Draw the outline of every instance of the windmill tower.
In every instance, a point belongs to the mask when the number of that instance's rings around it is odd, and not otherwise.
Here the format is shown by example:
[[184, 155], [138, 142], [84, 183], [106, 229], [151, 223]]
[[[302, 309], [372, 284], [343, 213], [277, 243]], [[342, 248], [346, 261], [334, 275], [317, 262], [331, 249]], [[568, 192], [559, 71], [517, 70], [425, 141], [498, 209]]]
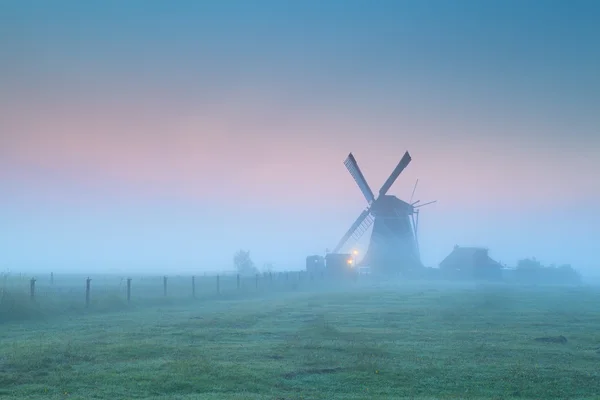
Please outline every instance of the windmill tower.
[[359, 168], [354, 156], [350, 153], [344, 163], [366, 199], [368, 204], [366, 209], [361, 213], [334, 249], [332, 253], [338, 253], [351, 238], [356, 242], [373, 224], [373, 228], [368, 250], [361, 264], [371, 266], [374, 273], [380, 273], [387, 274], [422, 267], [419, 251], [417, 231], [418, 225], [419, 208], [435, 202], [434, 201], [418, 205], [420, 201], [412, 202], [412, 198], [416, 189], [416, 183], [409, 202], [402, 201], [395, 196], [386, 194], [402, 171], [407, 167], [411, 160], [410, 154], [406, 152], [396, 167], [380, 189], [376, 198]]

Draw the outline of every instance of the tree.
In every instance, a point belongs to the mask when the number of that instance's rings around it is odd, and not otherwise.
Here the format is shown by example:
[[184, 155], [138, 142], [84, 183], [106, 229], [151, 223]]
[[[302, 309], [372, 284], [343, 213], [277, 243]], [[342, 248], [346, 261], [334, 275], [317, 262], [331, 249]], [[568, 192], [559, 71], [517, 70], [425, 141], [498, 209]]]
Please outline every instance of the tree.
[[529, 258], [523, 259], [518, 261], [517, 268], [517, 269], [528, 270], [537, 270], [543, 267], [541, 263], [534, 257], [533, 258]]
[[579, 273], [569, 264], [565, 264], [556, 268], [557, 274], [560, 281], [564, 283], [566, 282], [576, 284], [581, 284], [581, 277]]
[[255, 275], [258, 271], [254, 264], [254, 263], [250, 257], [250, 251], [239, 250], [234, 256], [234, 265], [238, 273], [242, 275]]
[[571, 265], [566, 264], [557, 267], [554, 265], [547, 267], [543, 265], [539, 261], [534, 258], [529, 259], [524, 259], [519, 261], [515, 272], [515, 275], [518, 281], [530, 283], [551, 284], [578, 284], [581, 282], [581, 278], [579, 274]]

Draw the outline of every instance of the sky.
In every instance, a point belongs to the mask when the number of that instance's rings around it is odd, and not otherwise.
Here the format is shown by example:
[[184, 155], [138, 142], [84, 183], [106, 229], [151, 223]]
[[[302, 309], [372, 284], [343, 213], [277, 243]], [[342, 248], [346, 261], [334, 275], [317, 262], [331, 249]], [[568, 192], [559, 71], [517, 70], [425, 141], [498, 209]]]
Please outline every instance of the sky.
[[[419, 233], [423, 263], [435, 267], [457, 244], [489, 247], [491, 256], [509, 266], [532, 255], [547, 264], [569, 263], [587, 275], [600, 275], [596, 246], [600, 233], [600, 112], [600, 3], [593, 1], [386, 1], [231, 1], [5, 1], [0, 6], [0, 270], [21, 271], [133, 272], [142, 270], [155, 273], [232, 270], [233, 253], [247, 248], [259, 267], [270, 261], [279, 270], [304, 268], [305, 257], [333, 247], [367, 204], [342, 162], [352, 151], [374, 192], [381, 186], [407, 149], [414, 159], [389, 192], [406, 201], [419, 178], [415, 199], [438, 201], [421, 209]], [[368, 234], [354, 246], [365, 253]]]

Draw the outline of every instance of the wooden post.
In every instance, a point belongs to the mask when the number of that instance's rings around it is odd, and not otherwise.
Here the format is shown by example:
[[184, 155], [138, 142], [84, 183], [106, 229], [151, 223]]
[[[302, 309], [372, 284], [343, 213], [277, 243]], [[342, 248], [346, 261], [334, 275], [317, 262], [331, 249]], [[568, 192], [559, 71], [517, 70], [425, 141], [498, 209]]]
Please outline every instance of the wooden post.
[[54, 276], [52, 271], [50, 274], [50, 283], [53, 284], [54, 282]]
[[239, 291], [240, 287], [240, 274], [237, 274], [237, 288]]
[[90, 301], [90, 285], [91, 279], [88, 277], [86, 280], [86, 295], [85, 293], [86, 308], [89, 307]]
[[220, 277], [218, 274], [216, 278], [217, 290], [217, 294], [220, 294]]
[[127, 302], [129, 303], [131, 299], [131, 278], [127, 278]]
[[192, 276], [192, 295], [194, 299], [196, 297], [195, 292], [196, 294], [195, 287], [195, 276]]
[[30, 297], [32, 301], [35, 297], [35, 284], [36, 280], [35, 278], [31, 278], [30, 283]]
[[166, 298], [167, 294], [167, 278], [168, 280], [167, 276], [163, 276], [163, 294]]

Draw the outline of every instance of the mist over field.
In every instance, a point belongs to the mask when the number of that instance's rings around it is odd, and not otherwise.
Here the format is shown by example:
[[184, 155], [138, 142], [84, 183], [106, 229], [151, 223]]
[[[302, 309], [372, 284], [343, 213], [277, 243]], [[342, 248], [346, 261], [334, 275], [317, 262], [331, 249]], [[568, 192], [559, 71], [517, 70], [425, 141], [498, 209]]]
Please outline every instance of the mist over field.
[[190, 277], [168, 277], [165, 292], [162, 276], [133, 277], [128, 294], [126, 281], [115, 276], [93, 276], [88, 304], [82, 275], [55, 275], [53, 283], [38, 279], [35, 299], [30, 299], [17, 277], [4, 287], [0, 304], [0, 363], [0, 395], [7, 399], [76, 398], [203, 398], [236, 399], [304, 398], [323, 399], [368, 398], [434, 398], [447, 397], [480, 398], [594, 398], [600, 389], [597, 365], [600, 349], [595, 333], [600, 325], [596, 310], [599, 298], [597, 287], [576, 286], [512, 285], [475, 282], [371, 281], [367, 276], [352, 282], [333, 282], [298, 274], [253, 277], [219, 277], [197, 277], [193, 287]]

